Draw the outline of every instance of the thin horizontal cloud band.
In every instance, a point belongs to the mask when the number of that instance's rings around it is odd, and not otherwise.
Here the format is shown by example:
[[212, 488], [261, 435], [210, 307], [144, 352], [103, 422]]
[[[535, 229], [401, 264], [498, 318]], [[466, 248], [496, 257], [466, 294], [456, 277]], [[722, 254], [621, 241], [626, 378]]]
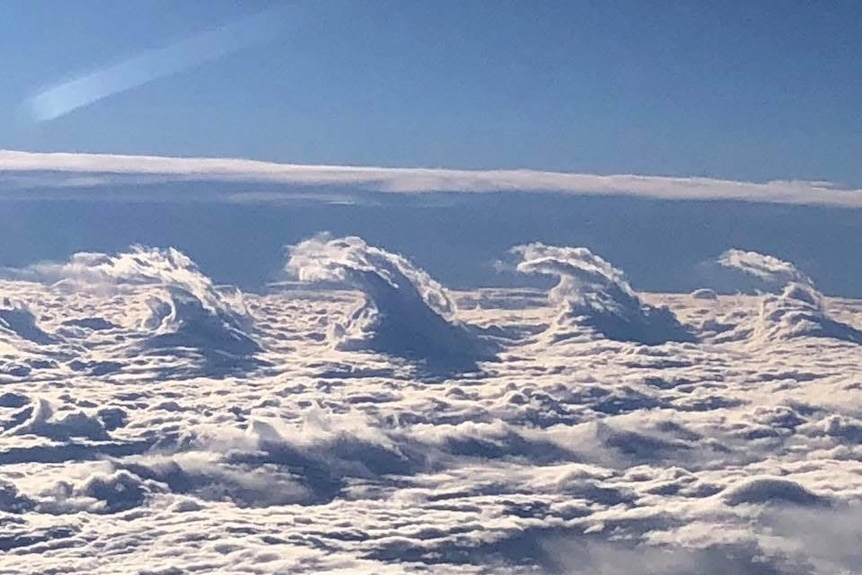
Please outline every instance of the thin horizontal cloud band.
[[[862, 189], [843, 188], [828, 182], [789, 180], [750, 182], [697, 177], [648, 176], [626, 174], [606, 175], [542, 171], [523, 169], [491, 170], [463, 170], [428, 168], [399, 168], [288, 164], [233, 158], [197, 158], [69, 153], [41, 153], [17, 151], [0, 151], [0, 180], [15, 181], [19, 189], [26, 186], [26, 176], [37, 174], [39, 186], [93, 186], [114, 184], [126, 177], [151, 178], [161, 181], [188, 180], [252, 182], [312, 186], [342, 186], [358, 190], [410, 194], [430, 192], [452, 192], [475, 193], [502, 191], [545, 192], [578, 195], [628, 195], [673, 200], [732, 200], [788, 204], [826, 205], [849, 208], [862, 208]], [[277, 194], [265, 197], [277, 199]]]

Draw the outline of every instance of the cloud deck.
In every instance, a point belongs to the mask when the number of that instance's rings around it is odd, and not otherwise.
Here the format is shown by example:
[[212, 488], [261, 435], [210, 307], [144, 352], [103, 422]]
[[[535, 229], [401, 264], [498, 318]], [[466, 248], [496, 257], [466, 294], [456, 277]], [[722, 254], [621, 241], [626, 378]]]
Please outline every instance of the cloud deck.
[[[319, 238], [292, 253], [293, 268], [307, 279], [340, 280], [340, 285], [287, 284], [261, 295], [217, 288], [181, 253], [141, 248], [113, 256], [92, 254], [29, 270], [30, 276], [0, 282], [9, 312], [0, 325], [0, 572], [190, 573], [197, 571], [276, 573], [494, 573], [577, 572], [701, 573], [786, 574], [851, 572], [859, 562], [860, 521], [862, 412], [858, 391], [862, 345], [840, 334], [797, 329], [791, 337], [756, 337], [755, 329], [781, 298], [796, 314], [807, 301], [820, 312], [812, 319], [859, 329], [862, 305], [806, 291], [765, 295], [701, 296], [636, 293], [611, 265], [582, 250], [565, 265], [601, 271], [549, 294], [536, 289], [449, 291], [398, 256], [354, 239]], [[418, 357], [382, 346], [342, 346], [330, 336], [371, 306], [397, 323], [400, 313], [435, 335], [441, 321], [494, 346], [494, 357], [472, 356], [478, 369], [425, 376]], [[622, 312], [663, 309], [692, 337], [651, 342], [607, 337], [596, 329], [551, 342], [545, 336], [573, 302], [598, 294], [621, 296], [600, 301]], [[179, 334], [156, 350], [139, 346], [162, 334]], [[363, 323], [362, 342], [379, 333], [380, 322]], [[213, 370], [212, 357], [220, 357], [235, 370]], [[554, 255], [545, 246], [523, 261]]]

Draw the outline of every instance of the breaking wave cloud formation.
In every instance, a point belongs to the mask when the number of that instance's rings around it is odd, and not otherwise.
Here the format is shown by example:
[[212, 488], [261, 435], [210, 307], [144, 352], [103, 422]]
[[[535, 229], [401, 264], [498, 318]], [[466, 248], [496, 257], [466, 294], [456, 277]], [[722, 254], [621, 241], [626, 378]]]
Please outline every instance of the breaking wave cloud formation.
[[519, 272], [556, 277], [555, 288], [445, 289], [407, 258], [354, 238], [318, 235], [290, 248], [285, 268], [300, 281], [279, 282], [256, 294], [218, 286], [179, 250], [136, 247], [115, 255], [87, 253], [4, 273], [0, 286], [0, 572], [7, 573], [185, 574], [189, 573], [530, 574], [534, 573], [805, 575], [855, 573], [862, 562], [862, 408], [859, 347], [851, 337], [862, 323], [862, 301], [826, 297], [793, 264], [751, 252], [730, 251], [721, 257], [723, 264], [756, 276], [775, 293], [724, 295], [705, 286], [691, 294], [635, 293], [622, 272], [587, 249], [533, 244], [515, 247]]
[[645, 304], [631, 288], [622, 272], [585, 247], [558, 247], [535, 243], [515, 247], [512, 251], [521, 258], [516, 269], [523, 273], [549, 275], [558, 278], [558, 283], [549, 294], [550, 300], [560, 307], [560, 312], [548, 333], [553, 342], [583, 335], [584, 330], [592, 330], [600, 335], [613, 340], [638, 342], [651, 345], [672, 341], [690, 341], [694, 338], [678, 321], [670, 310]]
[[332, 336], [340, 349], [365, 349], [421, 361], [433, 369], [454, 370], [475, 369], [478, 361], [492, 360], [494, 356], [492, 344], [479, 338], [475, 332], [456, 318], [456, 307], [444, 288], [424, 271], [414, 266], [404, 257], [367, 244], [359, 237], [332, 238], [323, 234], [292, 247], [286, 269], [304, 282], [340, 282], [361, 291], [365, 298], [364, 303], [350, 314], [345, 322], [335, 327]]
[[[253, 322], [243, 302], [242, 294], [237, 289], [217, 288], [185, 254], [172, 248], [163, 249], [135, 246], [128, 252], [112, 255], [93, 253], [76, 253], [66, 262], [37, 264], [24, 271], [21, 276], [53, 284], [63, 290], [109, 293], [117, 298], [142, 296], [145, 305], [125, 316], [121, 322], [136, 330], [130, 352], [143, 352], [178, 355], [187, 359], [190, 365], [198, 365], [208, 375], [255, 367], [255, 354], [263, 350], [253, 336]], [[100, 317], [83, 319], [83, 326], [99, 324]]]
[[808, 276], [792, 264], [771, 256], [749, 251], [730, 249], [719, 258], [720, 265], [753, 275], [778, 293], [765, 295], [760, 306], [760, 312], [753, 326], [747, 329], [754, 341], [766, 341], [804, 337], [824, 337], [862, 344], [862, 332], [830, 317], [826, 309], [825, 299]]

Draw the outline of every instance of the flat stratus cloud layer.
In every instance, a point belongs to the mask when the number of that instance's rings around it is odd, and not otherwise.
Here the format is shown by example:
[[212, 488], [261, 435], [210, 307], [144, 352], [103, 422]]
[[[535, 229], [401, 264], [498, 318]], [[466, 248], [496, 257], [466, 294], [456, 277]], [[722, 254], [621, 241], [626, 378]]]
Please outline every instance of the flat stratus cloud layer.
[[[676, 200], [732, 200], [794, 204], [814, 204], [856, 208], [862, 207], [862, 190], [842, 187], [827, 182], [789, 181], [750, 182], [697, 177], [580, 174], [519, 169], [507, 170], [460, 170], [429, 168], [395, 168], [288, 164], [229, 158], [192, 158], [66, 153], [39, 153], [16, 151], [0, 151], [0, 179], [20, 190], [38, 187], [95, 187], [129, 183], [154, 183], [176, 181], [209, 181], [281, 184], [291, 187], [314, 186], [340, 186], [350, 191], [412, 194], [430, 192], [539, 192], [584, 195], [627, 195]], [[239, 194], [235, 192], [215, 194], [212, 199], [240, 201], [280, 201], [294, 193], [296, 189], [262, 193]]]

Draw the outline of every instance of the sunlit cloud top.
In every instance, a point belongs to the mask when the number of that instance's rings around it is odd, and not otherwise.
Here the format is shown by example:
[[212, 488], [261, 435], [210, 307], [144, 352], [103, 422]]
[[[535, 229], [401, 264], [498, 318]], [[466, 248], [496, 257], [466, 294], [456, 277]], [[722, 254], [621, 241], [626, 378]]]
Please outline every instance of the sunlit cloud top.
[[258, 43], [271, 39], [278, 33], [280, 19], [273, 16], [281, 11], [267, 10], [216, 29], [205, 32], [161, 48], [149, 50], [118, 63], [100, 68], [94, 72], [79, 76], [46, 89], [32, 97], [28, 102], [30, 112], [36, 121], [52, 120], [111, 96], [119, 94], [167, 76], [173, 75]]

